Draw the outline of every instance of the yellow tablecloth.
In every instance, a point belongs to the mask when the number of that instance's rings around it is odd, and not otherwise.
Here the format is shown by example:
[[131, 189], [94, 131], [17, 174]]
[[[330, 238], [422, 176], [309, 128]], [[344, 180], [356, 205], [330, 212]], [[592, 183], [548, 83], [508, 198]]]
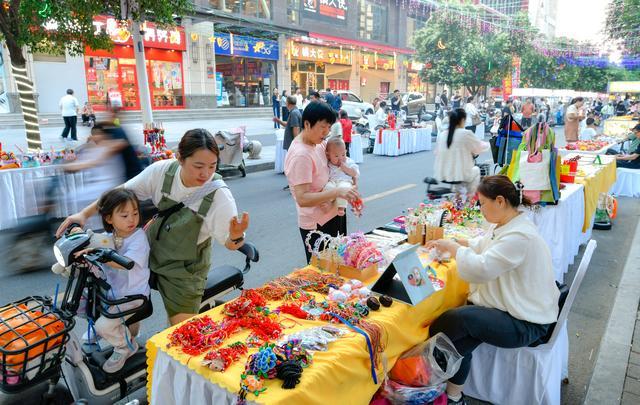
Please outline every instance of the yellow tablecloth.
[[[586, 177], [576, 177], [576, 183], [584, 184], [585, 212], [584, 221], [582, 231], [586, 232], [589, 228], [597, 207], [600, 194], [608, 192], [616, 181], [616, 160], [612, 156], [600, 155], [603, 165], [596, 165], [592, 163], [595, 158], [593, 155], [582, 155], [581, 159], [578, 164], [578, 169], [587, 173]], [[572, 154], [565, 157], [565, 159], [576, 155]]]
[[[369, 356], [363, 336], [352, 333], [330, 344], [329, 350], [325, 352], [314, 352], [313, 364], [303, 371], [300, 383], [295, 389], [285, 390], [281, 388], [282, 380], [265, 380], [266, 392], [257, 397], [249, 393], [248, 400], [266, 404], [368, 404], [378, 388], [372, 381]], [[445, 287], [414, 307], [395, 300], [391, 307], [371, 312], [367, 319], [379, 323], [385, 328], [387, 345], [385, 353], [391, 367], [402, 353], [424, 340], [428, 337], [428, 325], [446, 310], [465, 304], [468, 292], [468, 285], [458, 277], [454, 262], [436, 267], [437, 274], [445, 281]], [[203, 355], [193, 358], [180, 352], [177, 348], [166, 349], [168, 335], [176, 327], [172, 327], [152, 337], [147, 343], [148, 369], [148, 394], [151, 395], [152, 379], [154, 363], [158, 351], [163, 351], [180, 363], [206, 379], [232, 392], [237, 392], [239, 388], [240, 375], [244, 369], [245, 358], [235, 363], [224, 373], [212, 371], [200, 365]], [[327, 323], [319, 321], [299, 321], [302, 325], [284, 331], [289, 333], [315, 326], [320, 326]], [[205, 313], [215, 320], [220, 320], [222, 308], [218, 307]], [[248, 333], [244, 332], [231, 337], [226, 344], [245, 339]], [[278, 303], [270, 303], [270, 308], [275, 308]], [[250, 354], [258, 350], [252, 349]]]

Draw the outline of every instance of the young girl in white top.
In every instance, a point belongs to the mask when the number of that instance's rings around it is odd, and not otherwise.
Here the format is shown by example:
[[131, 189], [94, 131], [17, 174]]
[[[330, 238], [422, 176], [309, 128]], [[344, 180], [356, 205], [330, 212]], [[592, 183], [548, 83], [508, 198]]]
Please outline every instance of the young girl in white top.
[[470, 370], [472, 351], [482, 343], [507, 348], [525, 347], [543, 341], [558, 316], [559, 291], [556, 286], [550, 251], [547, 245], [525, 213], [519, 211], [518, 206], [530, 204], [522, 192], [522, 185], [515, 186], [507, 176], [488, 176], [483, 179], [478, 188], [478, 195], [483, 215], [488, 222], [494, 224], [484, 236], [473, 240], [454, 240], [444, 239], [426, 243], [427, 247], [448, 253], [457, 261], [457, 270], [461, 278], [469, 282], [469, 292], [468, 301], [472, 304], [450, 310], [441, 315], [430, 327], [430, 336], [442, 332], [450, 338], [460, 354], [464, 356], [459, 371], [447, 382], [448, 405], [462, 405], [466, 403], [462, 394], [462, 388]]
[[[148, 265], [150, 248], [145, 231], [138, 227], [140, 221], [139, 202], [134, 192], [122, 188], [118, 188], [104, 193], [98, 203], [99, 212], [102, 219], [104, 228], [113, 238], [117, 253], [135, 262], [133, 269], [127, 270], [115, 263], [109, 262], [103, 267], [105, 279], [111, 288], [106, 294], [108, 298], [112, 300], [134, 295], [143, 295], [148, 297], [150, 293], [149, 281], [150, 271]], [[125, 324], [125, 318], [110, 319], [102, 315], [95, 323], [96, 333], [114, 347], [113, 353], [103, 366], [104, 372], [113, 373], [121, 369], [129, 357], [136, 353], [138, 346], [134, 338], [137, 333], [137, 324], [132, 326], [133, 334]], [[109, 313], [118, 313], [138, 307], [143, 302], [131, 302], [106, 308]]]
[[[325, 187], [325, 190], [340, 188], [351, 188], [356, 185], [359, 174], [358, 165], [346, 155], [346, 146], [341, 137], [332, 137], [327, 140], [326, 151], [329, 169], [329, 180]], [[335, 200], [338, 208], [338, 216], [345, 216], [346, 210], [348, 203], [345, 199], [339, 198]], [[359, 216], [361, 213], [356, 210], [354, 213]]]

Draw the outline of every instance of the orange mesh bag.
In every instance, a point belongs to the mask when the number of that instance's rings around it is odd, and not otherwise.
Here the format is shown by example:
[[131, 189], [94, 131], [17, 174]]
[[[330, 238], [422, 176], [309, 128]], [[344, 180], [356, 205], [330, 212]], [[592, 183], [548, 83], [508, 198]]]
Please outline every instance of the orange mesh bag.
[[64, 341], [66, 324], [53, 313], [45, 313], [40, 310], [31, 308], [25, 303], [11, 304], [0, 309], [0, 349], [2, 365], [5, 372], [9, 371], [19, 373], [28, 360], [34, 359], [40, 355], [57, 347]]

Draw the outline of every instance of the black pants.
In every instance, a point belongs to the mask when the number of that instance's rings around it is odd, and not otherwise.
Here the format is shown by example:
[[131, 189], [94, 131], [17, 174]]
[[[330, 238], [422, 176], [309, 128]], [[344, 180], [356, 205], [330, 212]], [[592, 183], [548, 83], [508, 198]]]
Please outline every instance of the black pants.
[[434, 336], [438, 331], [444, 333], [452, 342], [460, 354], [464, 356], [459, 371], [449, 381], [454, 384], [463, 385], [469, 373], [473, 350], [482, 343], [487, 343], [494, 346], [505, 348], [516, 348], [529, 346], [545, 336], [550, 325], [540, 325], [517, 319], [505, 312], [495, 309], [472, 305], [468, 305], [446, 311], [430, 326], [430, 335]]
[[347, 157], [350, 157], [350, 143], [352, 142], [345, 142], [346, 149], [346, 153]]
[[[340, 216], [336, 215], [335, 217], [323, 225], [317, 225], [317, 230], [324, 233], [335, 237], [339, 234], [346, 235], [347, 231], [347, 223], [346, 216]], [[312, 231], [300, 228], [300, 231], [306, 255], [307, 263], [309, 263], [311, 259], [311, 252], [308, 251], [305, 243], [307, 236]], [[313, 248], [318, 235], [314, 234], [311, 238], [310, 243], [311, 247]]]
[[63, 118], [65, 126], [61, 135], [62, 137], [66, 139], [69, 133], [70, 130], [71, 132], [71, 139], [73, 140], [77, 140], [77, 127], [76, 129], [77, 121], [77, 116], [65, 116]]
[[529, 118], [522, 118], [522, 127], [526, 129], [532, 125], [532, 119], [531, 117]]
[[286, 122], [288, 120], [289, 116], [289, 111], [287, 107], [281, 107], [282, 111], [282, 120]]
[[476, 129], [476, 125], [473, 125], [465, 127], [465, 129], [469, 130], [473, 132], [475, 134]]

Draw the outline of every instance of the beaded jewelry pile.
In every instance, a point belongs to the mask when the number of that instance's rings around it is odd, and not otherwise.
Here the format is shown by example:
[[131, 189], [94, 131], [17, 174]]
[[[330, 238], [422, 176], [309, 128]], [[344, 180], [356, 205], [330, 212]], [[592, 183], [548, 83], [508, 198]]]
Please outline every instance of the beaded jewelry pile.
[[282, 389], [293, 389], [299, 382], [304, 368], [308, 367], [312, 362], [312, 355], [302, 346], [300, 341], [296, 339], [292, 339], [280, 345], [270, 344], [266, 344], [261, 347], [258, 352], [250, 356], [245, 365], [245, 370], [241, 377], [239, 396], [238, 403], [244, 403], [246, 398], [247, 393], [252, 393], [257, 396], [267, 389], [263, 387], [262, 380], [277, 378], [283, 380]]
[[[384, 256], [375, 243], [368, 240], [362, 232], [356, 233], [346, 236], [339, 236], [335, 237], [318, 231], [312, 231], [306, 237], [305, 244], [309, 252], [318, 258], [358, 269], [363, 270], [374, 264], [381, 262]], [[311, 247], [311, 240], [315, 234], [318, 236], [314, 243]]]
[[[260, 288], [244, 290], [238, 298], [223, 306], [223, 320], [215, 321], [206, 315], [189, 320], [170, 333], [168, 347], [177, 347], [184, 353], [193, 356], [204, 355], [200, 363], [214, 372], [224, 372], [241, 359], [246, 358], [244, 370], [241, 376], [238, 404], [244, 403], [248, 394], [259, 395], [265, 391], [264, 380], [279, 378], [283, 381], [282, 389], [294, 389], [300, 381], [303, 369], [312, 363], [312, 350], [327, 350], [330, 343], [345, 335], [349, 329], [330, 324], [341, 324], [364, 336], [371, 361], [371, 372], [374, 383], [377, 383], [377, 373], [386, 344], [380, 324], [364, 321], [370, 312], [392, 304], [392, 300], [384, 295], [379, 301], [371, 296], [371, 292], [358, 280], [347, 281], [334, 274], [318, 272], [312, 269], [301, 269], [288, 276], [275, 279]], [[299, 323], [288, 316], [299, 319], [324, 321], [328, 324], [300, 331], [288, 336], [282, 336], [285, 321]], [[328, 298], [319, 302], [313, 293], [330, 295], [332, 290], [345, 294], [345, 299], [338, 302]], [[243, 329], [251, 332], [246, 341], [238, 341], [222, 346], [224, 342]], [[279, 306], [272, 310], [267, 305], [268, 301], [280, 301]], [[250, 348], [258, 348], [257, 352], [248, 356]]]

